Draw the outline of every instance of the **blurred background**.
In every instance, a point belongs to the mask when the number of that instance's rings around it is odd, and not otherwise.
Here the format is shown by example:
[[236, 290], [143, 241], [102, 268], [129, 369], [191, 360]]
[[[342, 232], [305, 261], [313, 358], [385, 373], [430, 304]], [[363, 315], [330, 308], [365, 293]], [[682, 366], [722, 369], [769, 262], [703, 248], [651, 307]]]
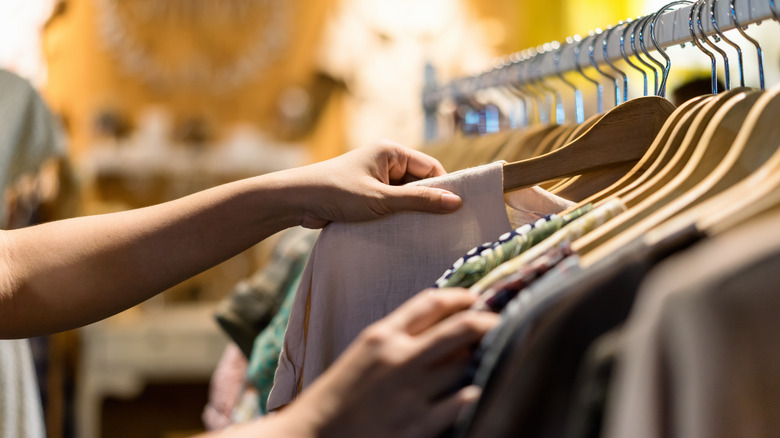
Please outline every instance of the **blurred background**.
[[[653, 0], [394, 0], [122, 0], [2, 0], [0, 8], [0, 66], [29, 80], [43, 97], [57, 121], [65, 153], [44, 166], [34, 181], [6, 189], [6, 201], [15, 205], [9, 227], [77, 215], [103, 213], [158, 203], [224, 182], [326, 159], [383, 137], [414, 147], [423, 141], [424, 120], [421, 99], [426, 62], [434, 67], [440, 82], [488, 69], [496, 57], [656, 11], [664, 3]], [[273, 238], [131, 310], [85, 329], [33, 340], [49, 437], [178, 437], [204, 430], [202, 415], [208, 396], [210, 378], [229, 340], [214, 320], [215, 305], [269, 260]], [[708, 58], [686, 56], [672, 80], [686, 80], [708, 72]], [[777, 65], [771, 65], [767, 73], [776, 75]]]

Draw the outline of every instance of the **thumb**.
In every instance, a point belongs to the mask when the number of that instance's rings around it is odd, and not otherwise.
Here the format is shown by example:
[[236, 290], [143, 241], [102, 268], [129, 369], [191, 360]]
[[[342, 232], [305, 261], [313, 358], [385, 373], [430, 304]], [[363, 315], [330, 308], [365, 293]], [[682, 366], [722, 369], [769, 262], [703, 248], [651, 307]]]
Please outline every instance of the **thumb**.
[[391, 211], [395, 212], [408, 210], [435, 213], [448, 213], [453, 212], [462, 206], [462, 201], [460, 197], [448, 191], [436, 188], [417, 186], [407, 186], [386, 186], [386, 195], [385, 199], [386, 205]]

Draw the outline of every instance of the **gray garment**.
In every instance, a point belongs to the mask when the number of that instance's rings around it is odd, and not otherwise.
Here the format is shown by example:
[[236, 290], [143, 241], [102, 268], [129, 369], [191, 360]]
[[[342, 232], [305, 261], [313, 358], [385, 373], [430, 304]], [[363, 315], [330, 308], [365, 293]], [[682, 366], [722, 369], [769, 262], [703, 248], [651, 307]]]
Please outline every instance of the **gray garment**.
[[[59, 130], [54, 119], [36, 90], [25, 80], [7, 71], [0, 69], [0, 193], [25, 174], [37, 171], [46, 160], [66, 154], [64, 144], [59, 136]], [[4, 438], [33, 438], [45, 436], [41, 405], [29, 342], [25, 340], [0, 340], [0, 436]], [[0, 201], [0, 222], [6, 222], [6, 206], [4, 201]]]
[[780, 306], [780, 235], [777, 231], [780, 214], [776, 213], [742, 226], [703, 243], [685, 253], [667, 260], [647, 277], [625, 331], [624, 349], [619, 355], [615, 379], [610, 389], [604, 436], [646, 438], [674, 436], [681, 437], [780, 437]]
[[0, 436], [11, 438], [32, 438], [45, 436], [41, 404], [30, 348], [28, 340], [0, 340]]
[[[41, 165], [49, 159], [66, 155], [64, 143], [60, 137], [58, 126], [41, 97], [29, 82], [7, 71], [0, 69], [0, 189], [4, 190], [25, 174], [37, 171]], [[0, 218], [5, 218], [6, 206], [4, 202], [0, 202]]]

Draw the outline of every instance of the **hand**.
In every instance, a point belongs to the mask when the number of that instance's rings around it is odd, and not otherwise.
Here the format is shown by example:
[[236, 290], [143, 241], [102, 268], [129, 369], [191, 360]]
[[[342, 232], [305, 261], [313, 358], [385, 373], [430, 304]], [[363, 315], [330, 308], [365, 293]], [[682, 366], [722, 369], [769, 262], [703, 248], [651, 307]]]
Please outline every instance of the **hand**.
[[336, 362], [305, 391], [298, 400], [280, 412], [278, 420], [286, 419], [305, 435], [344, 437], [428, 437], [436, 435], [452, 424], [461, 408], [479, 398], [480, 391], [473, 386], [451, 393], [465, 372], [473, 349], [485, 333], [498, 324], [499, 316], [488, 312], [465, 311], [476, 299], [463, 291], [439, 291], [435, 293], [420, 293], [388, 316], [366, 328]]
[[361, 148], [327, 161], [296, 169], [297, 176], [303, 180], [304, 215], [302, 225], [308, 228], [321, 228], [331, 221], [347, 222], [372, 220], [401, 210], [411, 210], [435, 213], [447, 213], [458, 209], [463, 201], [457, 196], [445, 190], [426, 187], [398, 185], [417, 180], [446, 174], [439, 161], [418, 151], [387, 141], [381, 141], [374, 145]]

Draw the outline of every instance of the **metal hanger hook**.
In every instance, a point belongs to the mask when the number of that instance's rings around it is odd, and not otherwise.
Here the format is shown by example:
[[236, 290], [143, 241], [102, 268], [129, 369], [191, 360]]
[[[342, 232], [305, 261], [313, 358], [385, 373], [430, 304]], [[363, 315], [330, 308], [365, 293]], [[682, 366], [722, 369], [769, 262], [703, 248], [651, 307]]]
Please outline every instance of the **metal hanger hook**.
[[704, 30], [702, 22], [702, 14], [708, 5], [710, 0], [703, 0], [699, 7], [697, 17], [697, 24], [702, 38], [707, 45], [720, 54], [724, 62], [725, 89], [728, 90], [731, 88], [730, 83], [730, 68], [728, 58], [726, 53], [709, 39]]
[[617, 106], [620, 102], [620, 91], [618, 83], [617, 78], [602, 71], [595, 59], [595, 46], [599, 37], [602, 33], [601, 29], [597, 29], [588, 37], [592, 37], [592, 41], [588, 46], [588, 52], [591, 63], [595, 70], [600, 74], [611, 81], [613, 83], [614, 91], [614, 105]]
[[562, 82], [573, 90], [575, 99], [575, 122], [579, 124], [584, 122], [584, 104], [581, 92], [578, 87], [566, 79], [560, 70], [560, 61], [562, 52], [567, 45], [571, 45], [568, 41], [564, 44], [560, 44], [558, 49], [553, 52], [553, 57], [554, 67], [556, 75]]
[[[636, 43], [639, 38], [640, 33], [639, 32], [642, 28], [647, 20], [648, 20], [649, 16], [643, 16], [645, 17], [640, 17], [636, 20], [638, 23], [631, 34], [630, 40], [632, 49], [633, 49], [635, 56], [640, 63], [648, 68], [653, 71], [655, 80], [654, 85], [654, 94], [657, 94], [658, 80], [658, 73], [653, 66], [642, 58], [640, 54], [641, 50], [637, 48]], [[644, 94], [647, 95], [647, 92]]]
[[635, 23], [637, 22], [629, 20], [626, 22], [626, 26], [621, 35], [620, 40], [620, 45], [621, 53], [623, 57], [627, 64], [633, 68], [641, 73], [643, 77], [644, 87], [644, 96], [648, 96], [648, 80], [646, 72], [641, 68], [632, 62], [626, 53], [625, 48], [625, 39], [628, 34], [628, 32]]
[[[639, 34], [638, 38], [642, 52], [663, 72], [664, 66], [661, 62], [652, 57], [649, 53], [645, 45], [644, 40], [644, 36], [646, 28], [650, 24], [657, 14], [657, 12], [647, 16], [643, 21], [639, 29]], [[659, 95], [659, 78], [658, 71], [653, 67], [654, 77], [654, 83], [655, 95]]]
[[717, 82], [716, 59], [714, 55], [703, 47], [699, 41], [693, 25], [693, 17], [702, 1], [703, 0], [696, 0], [696, 1], [691, 8], [688, 19], [689, 29], [694, 45], [711, 59], [711, 88], [713, 94], [717, 94], [718, 90], [717, 86]]
[[547, 93], [546, 96], [546, 100], [550, 108], [550, 112], [555, 114], [555, 120], [556, 124], [560, 124], [564, 122], [563, 117], [562, 99], [558, 90], [547, 85], [545, 81], [542, 69], [542, 64], [545, 58], [550, 53], [550, 44], [548, 43], [537, 47], [535, 56], [532, 62], [532, 66], [536, 65], [534, 83], [541, 89], [551, 95], [553, 99], [547, 99]]
[[603, 113], [603, 88], [600, 83], [596, 80], [591, 78], [585, 74], [582, 67], [580, 63], [580, 53], [582, 44], [590, 37], [587, 37], [583, 39], [576, 34], [574, 38], [576, 42], [574, 46], [574, 60], [576, 69], [580, 75], [588, 81], [592, 83], [596, 86], [597, 96], [597, 113]]
[[718, 0], [713, 0], [710, 6], [710, 17], [712, 24], [721, 40], [724, 41], [735, 49], [737, 53], [738, 65], [740, 80], [740, 86], [745, 87], [743, 56], [742, 51], [740, 46], [724, 35], [719, 26], [716, 17], [717, 6]]
[[612, 34], [620, 25], [613, 27], [608, 27], [605, 33], [605, 37], [602, 42], [602, 46], [603, 54], [605, 60], [608, 65], [621, 76], [623, 84], [623, 94], [622, 98], [623, 102], [628, 100], [627, 90], [628, 84], [628, 78], [626, 74], [621, 70], [616, 67], [608, 55], [608, 43], [610, 38]]
[[738, 19], [735, 6], [735, 0], [730, 0], [729, 7], [732, 22], [740, 34], [752, 44], [753, 44], [757, 52], [760, 89], [765, 90], [763, 63], [763, 53], [759, 43], [748, 35], [743, 29]]
[[650, 24], [650, 32], [651, 40], [656, 49], [666, 61], [666, 64], [663, 71], [662, 80], [658, 92], [660, 97], [665, 97], [666, 93], [666, 86], [671, 67], [671, 59], [658, 43], [655, 35], [655, 31], [657, 20], [668, 10], [675, 6], [692, 4], [693, 2], [689, 0], [680, 0], [668, 4], [661, 8], [654, 16]]

